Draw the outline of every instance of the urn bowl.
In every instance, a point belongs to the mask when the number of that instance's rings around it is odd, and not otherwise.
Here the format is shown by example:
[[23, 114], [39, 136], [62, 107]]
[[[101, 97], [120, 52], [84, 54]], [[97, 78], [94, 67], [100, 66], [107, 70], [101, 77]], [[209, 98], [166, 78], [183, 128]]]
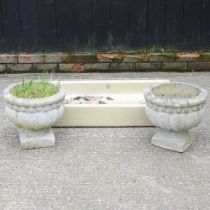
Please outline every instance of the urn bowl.
[[[196, 126], [200, 123], [204, 113], [205, 104], [207, 99], [207, 92], [203, 88], [190, 84], [186, 83], [174, 82], [157, 85], [149, 89], [146, 89], [144, 93], [145, 97], [146, 107], [146, 113], [150, 121], [156, 126], [162, 128], [162, 135], [158, 136], [159, 139], [168, 138], [167, 142], [171, 140], [173, 135], [175, 139], [179, 140], [181, 134], [183, 142], [187, 139], [191, 139], [188, 134], [188, 130]], [[153, 144], [157, 140], [157, 135], [153, 137]], [[180, 135], [178, 136], [175, 137], [175, 133]]]
[[11, 90], [16, 86], [21, 84], [19, 82], [18, 84], [14, 84], [8, 87], [4, 90], [4, 98], [6, 102], [6, 112], [10, 120], [18, 127], [22, 127], [24, 128], [36, 130], [50, 127], [51, 126], [62, 116], [64, 109], [63, 101], [65, 96], [62, 87], [55, 95], [48, 97], [35, 99], [31, 99], [19, 98], [11, 94]]

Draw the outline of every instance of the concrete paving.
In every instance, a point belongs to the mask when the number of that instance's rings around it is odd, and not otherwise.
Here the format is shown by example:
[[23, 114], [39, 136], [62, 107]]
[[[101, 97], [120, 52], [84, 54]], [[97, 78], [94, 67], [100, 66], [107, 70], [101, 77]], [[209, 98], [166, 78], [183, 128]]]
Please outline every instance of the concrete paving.
[[[16, 129], [6, 117], [2, 95], [2, 91], [7, 85], [19, 81], [23, 78], [38, 77], [38, 75], [20, 74], [22, 75], [0, 75], [0, 113], [1, 118], [0, 137], [0, 210], [107, 210], [157, 210], [206, 210], [210, 209], [210, 104], [208, 99], [206, 115], [200, 126], [192, 130], [197, 139], [189, 149], [183, 154], [162, 149], [151, 145], [150, 141], [157, 128], [68, 128], [54, 129], [57, 140], [56, 146], [52, 148], [32, 150], [21, 150]], [[133, 78], [137, 79], [146, 78], [168, 78], [174, 81], [182, 81], [194, 83], [207, 89], [210, 96], [210, 73], [162, 73], [109, 73], [100, 74], [96, 73], [86, 74], [55, 74], [55, 78], [63, 79], [122, 78]]]

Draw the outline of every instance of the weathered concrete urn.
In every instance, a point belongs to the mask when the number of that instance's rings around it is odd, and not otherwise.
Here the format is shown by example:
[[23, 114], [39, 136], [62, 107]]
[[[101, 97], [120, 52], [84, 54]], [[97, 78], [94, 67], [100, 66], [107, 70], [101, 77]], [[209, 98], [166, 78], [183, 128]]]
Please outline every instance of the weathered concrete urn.
[[55, 144], [55, 137], [51, 127], [55, 122], [61, 118], [64, 112], [64, 104], [63, 104], [65, 96], [63, 89], [59, 86], [59, 91], [55, 94], [48, 97], [35, 99], [31, 99], [19, 98], [11, 94], [11, 90], [16, 86], [22, 84], [18, 83], [10, 86], [5, 89], [3, 93], [6, 104], [6, 112], [10, 120], [16, 125], [18, 129], [21, 147], [24, 149], [32, 149], [36, 148], [54, 146]]
[[167, 149], [173, 150], [179, 152], [184, 152], [191, 144], [193, 140], [193, 136], [189, 134], [188, 130], [196, 126], [200, 123], [204, 113], [204, 108], [207, 98], [207, 91], [197, 86], [191, 84], [175, 82], [161, 84], [145, 90], [144, 94], [146, 103], [146, 113], [150, 121], [156, 126], [162, 128], [152, 139], [152, 144]]

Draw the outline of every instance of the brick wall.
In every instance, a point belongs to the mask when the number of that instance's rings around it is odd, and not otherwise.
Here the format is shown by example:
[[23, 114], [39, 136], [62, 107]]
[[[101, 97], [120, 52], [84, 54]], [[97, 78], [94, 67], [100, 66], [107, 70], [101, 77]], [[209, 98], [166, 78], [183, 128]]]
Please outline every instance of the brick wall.
[[127, 71], [206, 71], [210, 70], [210, 53], [201, 53], [196, 52], [192, 53], [126, 53], [116, 53], [82, 54], [54, 53], [42, 54], [0, 54], [0, 73], [36, 72], [46, 71], [67, 72], [87, 72], [96, 71], [100, 72]]

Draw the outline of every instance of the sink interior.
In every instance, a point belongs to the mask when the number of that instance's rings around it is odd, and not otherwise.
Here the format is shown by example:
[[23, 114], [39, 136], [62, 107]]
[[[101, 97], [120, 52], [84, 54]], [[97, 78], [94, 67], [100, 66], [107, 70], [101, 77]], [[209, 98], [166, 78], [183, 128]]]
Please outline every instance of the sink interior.
[[88, 80], [66, 81], [61, 81], [61, 86], [63, 87], [66, 94], [65, 103], [65, 112], [63, 118], [58, 121], [55, 126], [58, 127], [95, 127], [136, 126], [152, 126], [145, 113], [144, 94], [145, 89], [164, 82], [170, 82], [167, 80], [125, 80]]
[[89, 95], [71, 94], [67, 94], [65, 100], [65, 104], [144, 104], [145, 102], [144, 97], [142, 93], [138, 93], [140, 94], [111, 94], [107, 95], [103, 94], [93, 95]]
[[140, 104], [144, 104], [144, 90], [149, 87], [157, 83], [164, 82], [164, 80], [106, 80], [99, 80], [95, 81], [62, 81], [61, 84], [64, 89], [66, 94], [65, 103], [66, 105], [85, 104], [83, 105], [94, 104], [100, 105], [109, 104], [109, 105], [116, 104], [122, 104], [126, 105], [126, 104], [130, 105], [132, 104], [136, 105]]

